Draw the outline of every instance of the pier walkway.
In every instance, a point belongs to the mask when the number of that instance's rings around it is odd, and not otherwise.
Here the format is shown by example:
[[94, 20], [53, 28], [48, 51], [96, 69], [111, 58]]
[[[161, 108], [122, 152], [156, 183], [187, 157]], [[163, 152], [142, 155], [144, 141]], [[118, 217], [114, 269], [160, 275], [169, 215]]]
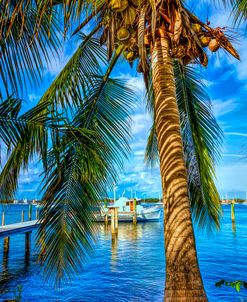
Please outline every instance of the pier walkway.
[[0, 238], [7, 237], [8, 237], [15, 234], [21, 234], [29, 232], [31, 232], [39, 226], [40, 222], [37, 220], [32, 220], [30, 221], [29, 221], [18, 223], [1, 226], [0, 227]]

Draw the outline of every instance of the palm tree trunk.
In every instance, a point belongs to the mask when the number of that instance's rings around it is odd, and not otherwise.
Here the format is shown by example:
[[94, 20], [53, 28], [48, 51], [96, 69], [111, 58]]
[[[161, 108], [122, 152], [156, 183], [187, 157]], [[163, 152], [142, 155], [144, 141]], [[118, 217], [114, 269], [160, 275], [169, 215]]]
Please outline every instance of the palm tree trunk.
[[207, 301], [199, 268], [196, 251], [194, 235], [191, 216], [189, 196], [188, 195], [187, 175], [184, 160], [182, 140], [180, 130], [179, 112], [177, 104], [172, 59], [169, 52], [170, 46], [170, 42], [163, 31], [160, 31], [160, 37], [157, 38], [152, 52], [152, 70], [153, 84], [155, 96], [155, 117], [160, 159], [160, 164], [165, 212], [164, 219], [164, 223], [166, 262], [166, 274], [165, 301], [179, 302], [178, 301], [194, 302]]

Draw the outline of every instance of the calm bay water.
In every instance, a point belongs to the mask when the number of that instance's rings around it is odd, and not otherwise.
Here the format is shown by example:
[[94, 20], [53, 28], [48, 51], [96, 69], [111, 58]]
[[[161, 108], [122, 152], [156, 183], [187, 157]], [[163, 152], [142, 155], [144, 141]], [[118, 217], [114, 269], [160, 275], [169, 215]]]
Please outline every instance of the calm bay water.
[[[89, 261], [81, 271], [79, 275], [74, 277], [71, 283], [66, 285], [61, 289], [56, 290], [43, 281], [41, 270], [36, 261], [37, 257], [34, 248], [34, 239], [32, 243], [32, 252], [30, 258], [25, 257], [24, 246], [24, 235], [11, 236], [9, 260], [3, 260], [3, 239], [0, 239], [0, 302], [14, 297], [14, 293], [18, 285], [23, 285], [22, 301], [49, 301], [122, 302], [128, 301], [133, 302], [161, 302], [163, 298], [165, 271], [163, 231], [163, 223], [140, 223], [135, 227], [131, 224], [119, 224], [119, 230], [118, 241], [112, 244], [110, 229], [106, 230], [104, 226], [100, 226], [100, 230], [94, 253]], [[209, 235], [196, 231], [197, 247], [201, 271], [207, 293], [210, 301], [247, 301], [247, 291], [243, 290], [239, 294], [230, 288], [216, 288], [214, 284], [221, 279], [232, 280], [238, 279], [247, 281], [247, 205], [236, 205], [236, 232], [233, 231], [230, 216], [230, 206], [223, 206], [224, 214], [221, 224], [221, 230], [213, 235]], [[6, 223], [20, 222], [22, 209], [24, 209], [27, 217], [28, 205], [10, 205], [6, 217]]]

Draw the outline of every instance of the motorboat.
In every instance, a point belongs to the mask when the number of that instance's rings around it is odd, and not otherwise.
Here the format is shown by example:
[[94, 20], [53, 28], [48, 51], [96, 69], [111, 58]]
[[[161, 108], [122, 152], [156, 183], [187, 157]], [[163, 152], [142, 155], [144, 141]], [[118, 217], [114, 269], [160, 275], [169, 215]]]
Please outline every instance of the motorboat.
[[104, 221], [104, 218], [106, 215], [110, 216], [110, 208], [118, 208], [118, 221], [133, 221], [133, 216], [136, 215], [137, 222], [159, 221], [161, 219], [163, 211], [163, 203], [142, 203], [140, 199], [129, 199], [125, 197], [121, 197], [113, 203], [105, 205], [101, 208], [100, 212], [96, 213], [96, 221]]

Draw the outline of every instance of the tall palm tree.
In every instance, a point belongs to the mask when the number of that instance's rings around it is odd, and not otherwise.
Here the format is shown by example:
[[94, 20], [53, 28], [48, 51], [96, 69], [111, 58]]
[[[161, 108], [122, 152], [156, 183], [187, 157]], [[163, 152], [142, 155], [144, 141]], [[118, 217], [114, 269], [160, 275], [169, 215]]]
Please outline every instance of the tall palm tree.
[[[165, 301], [207, 301], [198, 265], [190, 208], [188, 181], [182, 141], [173, 66], [174, 59], [179, 59], [185, 65], [192, 62], [198, 62], [207, 67], [207, 56], [203, 48], [208, 46], [210, 50], [215, 52], [221, 47], [225, 49], [238, 59], [239, 56], [220, 28], [213, 29], [202, 22], [183, 6], [182, 1], [121, 1], [113, 0], [108, 2], [92, 2], [93, 10], [86, 21], [94, 19], [103, 31], [101, 38], [102, 43], [106, 43], [110, 58], [113, 50], [122, 47], [127, 60], [131, 62], [138, 60], [138, 70], [143, 74], [146, 85], [150, 85], [149, 76], [151, 72], [154, 100], [155, 129], [157, 136], [165, 211], [165, 223], [166, 277]], [[76, 29], [80, 31], [85, 22]]]
[[[153, 112], [155, 123], [150, 140], [156, 137], [159, 154], [165, 212], [165, 231], [166, 271], [165, 301], [207, 301], [198, 265], [191, 213], [191, 205], [201, 224], [206, 217], [201, 213], [207, 209], [208, 216], [217, 224], [220, 211], [217, 191], [210, 179], [206, 181], [206, 176], [212, 176], [214, 166], [205, 167], [207, 163], [213, 163], [213, 156], [205, 146], [215, 146], [209, 136], [216, 134], [214, 130], [207, 129], [208, 125], [215, 125], [210, 112], [198, 100], [201, 96], [191, 72], [184, 67], [189, 64], [200, 64], [206, 67], [208, 59], [205, 50], [207, 46], [213, 53], [222, 47], [239, 60], [238, 55], [221, 28], [214, 29], [202, 22], [187, 9], [182, 1], [134, 0], [103, 0], [79, 1], [71, 0], [64, 5], [64, 25], [67, 30], [69, 16], [84, 15], [84, 21], [75, 29], [74, 34], [82, 30], [89, 23], [93, 29], [89, 36], [98, 36], [101, 44], [107, 45], [107, 56], [110, 63], [104, 76], [90, 78], [90, 72], [87, 72], [88, 88], [82, 74], [78, 74], [80, 59], [88, 40], [81, 46], [41, 100], [39, 104], [48, 101], [47, 108], [57, 109], [58, 104], [68, 107], [73, 104], [76, 109], [72, 111], [75, 115], [71, 125], [99, 131], [106, 149], [110, 144], [113, 157], [116, 151], [112, 145], [118, 134], [115, 127], [120, 118], [114, 119], [117, 109], [113, 104], [107, 119], [101, 119], [104, 114], [102, 102], [108, 108], [106, 93], [112, 93], [111, 101], [116, 100], [118, 84], [112, 91], [109, 75], [121, 54], [142, 73], [147, 89], [153, 89]], [[75, 161], [86, 163], [77, 155], [82, 153], [81, 147], [65, 135], [59, 136], [53, 134], [53, 147], [45, 158], [46, 177], [45, 182], [46, 191], [44, 213], [45, 222], [39, 233], [40, 242], [46, 247], [46, 259], [48, 263], [48, 275], [58, 266], [58, 279], [64, 274], [63, 267], [66, 259], [70, 270], [77, 270], [73, 257], [78, 261], [80, 248], [73, 241], [87, 238], [87, 231], [92, 234], [91, 227], [79, 228], [80, 223], [87, 220], [89, 209], [81, 217], [76, 209], [86, 204], [86, 200], [80, 200], [79, 195], [96, 197], [88, 193], [108, 180], [102, 173], [97, 174], [100, 181], [95, 183], [90, 170], [85, 173], [93, 178], [82, 179], [78, 175], [83, 172], [77, 169]], [[44, 13], [48, 10], [51, 16], [64, 1], [44, 1], [37, 5], [37, 24], [41, 24]], [[19, 141], [11, 156], [20, 159], [24, 141]], [[107, 162], [107, 167], [111, 166], [111, 161], [104, 157], [99, 157], [99, 163]], [[7, 175], [13, 165], [10, 160], [2, 176]], [[14, 25], [15, 15], [7, 25], [8, 33]], [[199, 122], [197, 119], [209, 117], [209, 123]], [[110, 134], [103, 122], [107, 121], [107, 127], [113, 123]], [[108, 170], [95, 166], [94, 172]], [[17, 10], [20, 14], [25, 6], [18, 5]], [[72, 182], [76, 184], [77, 191], [71, 189]], [[85, 188], [85, 182], [89, 182], [94, 186]], [[195, 195], [199, 190], [201, 197], [200, 202]], [[188, 85], [188, 75], [192, 75], [192, 79]], [[15, 176], [22, 165], [17, 165]], [[209, 197], [213, 197], [213, 203], [208, 203]], [[88, 153], [87, 164], [92, 156]], [[174, 66], [177, 74], [175, 83]], [[124, 127], [120, 133], [124, 136]], [[195, 177], [190, 181], [190, 174]], [[31, 140], [29, 135], [26, 142]], [[193, 88], [194, 94], [189, 90]], [[121, 99], [123, 105], [124, 96]]]

